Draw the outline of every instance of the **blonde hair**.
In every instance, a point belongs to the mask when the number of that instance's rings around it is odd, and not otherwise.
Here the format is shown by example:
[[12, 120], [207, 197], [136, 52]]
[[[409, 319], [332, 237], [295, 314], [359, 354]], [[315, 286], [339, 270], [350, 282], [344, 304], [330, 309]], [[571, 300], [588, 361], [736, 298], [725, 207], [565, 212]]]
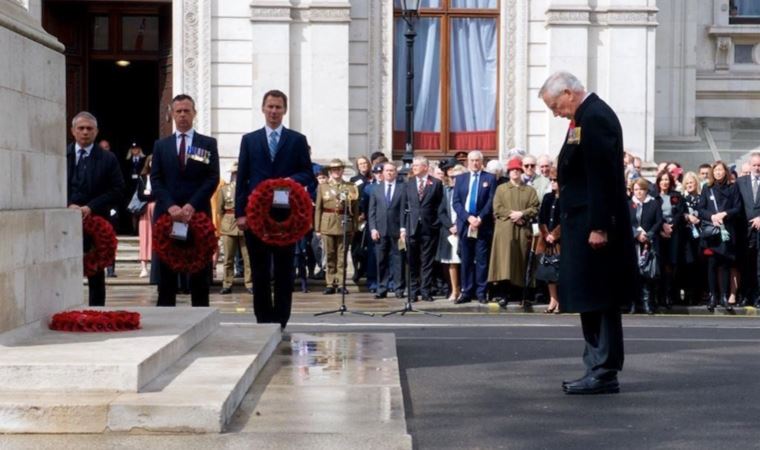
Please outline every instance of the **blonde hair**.
[[695, 172], [691, 171], [684, 174], [682, 182], [682, 194], [686, 195], [688, 193], [686, 190], [686, 185], [688, 180], [691, 179], [695, 182], [696, 190], [697, 195], [701, 194], [701, 184], [699, 180], [698, 176]]

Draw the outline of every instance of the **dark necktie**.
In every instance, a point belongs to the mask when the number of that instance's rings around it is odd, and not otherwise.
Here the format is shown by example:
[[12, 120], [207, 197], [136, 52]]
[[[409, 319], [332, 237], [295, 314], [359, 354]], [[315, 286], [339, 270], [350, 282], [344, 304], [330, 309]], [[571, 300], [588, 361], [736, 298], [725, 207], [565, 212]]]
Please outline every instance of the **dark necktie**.
[[79, 157], [76, 167], [76, 174], [78, 179], [83, 179], [85, 174], [86, 166], [86, 153], [85, 149], [80, 149], [78, 153]]
[[423, 195], [424, 191], [424, 178], [419, 178], [418, 185], [418, 196], [419, 200], [422, 200]]
[[388, 206], [390, 206], [392, 197], [391, 192], [391, 184], [387, 184], [386, 198], [386, 202]]
[[184, 133], [180, 135], [180, 141], [179, 154], [178, 156], [179, 160], [180, 170], [183, 171], [185, 170], [186, 162], [186, 143], [185, 139], [186, 135]]

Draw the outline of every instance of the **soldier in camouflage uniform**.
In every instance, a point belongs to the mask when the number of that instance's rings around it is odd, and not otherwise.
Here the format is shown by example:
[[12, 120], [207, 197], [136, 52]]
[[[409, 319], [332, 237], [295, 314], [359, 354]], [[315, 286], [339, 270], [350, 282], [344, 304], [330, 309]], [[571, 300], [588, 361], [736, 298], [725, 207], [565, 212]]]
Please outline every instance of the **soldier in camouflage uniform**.
[[235, 211], [235, 192], [238, 163], [234, 162], [230, 170], [231, 174], [231, 179], [229, 183], [225, 183], [218, 191], [217, 196], [218, 213], [221, 218], [220, 231], [223, 240], [224, 256], [224, 270], [223, 287], [219, 294], [223, 295], [232, 293], [235, 254], [240, 248], [244, 265], [244, 283], [247, 291], [252, 294], [252, 277], [247, 249], [243, 232], [236, 226]]
[[[355, 185], [343, 180], [344, 163], [339, 159], [333, 159], [328, 166], [329, 176], [329, 182], [319, 185], [316, 197], [315, 217], [314, 226], [317, 236], [322, 238], [326, 257], [326, 287], [324, 294], [333, 294], [340, 291], [339, 287], [342, 286], [345, 264], [345, 245], [351, 241], [353, 233], [357, 229], [358, 206], [358, 191]], [[347, 212], [346, 232], [345, 241], [343, 234], [343, 223], [344, 207]]]

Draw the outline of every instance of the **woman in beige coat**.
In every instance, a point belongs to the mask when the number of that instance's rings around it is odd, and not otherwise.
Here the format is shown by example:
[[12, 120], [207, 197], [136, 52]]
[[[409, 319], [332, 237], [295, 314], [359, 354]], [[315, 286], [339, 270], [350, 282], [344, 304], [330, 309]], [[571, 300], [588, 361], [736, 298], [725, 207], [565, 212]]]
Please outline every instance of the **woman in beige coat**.
[[496, 219], [491, 251], [488, 278], [489, 282], [498, 283], [496, 292], [501, 292], [504, 299], [508, 300], [510, 287], [523, 287], [526, 268], [526, 261], [530, 246], [532, 236], [531, 221], [537, 216], [539, 204], [537, 193], [533, 188], [522, 183], [522, 164], [518, 158], [513, 158], [509, 163], [507, 169], [509, 181], [500, 185], [496, 191], [493, 203], [493, 210]]

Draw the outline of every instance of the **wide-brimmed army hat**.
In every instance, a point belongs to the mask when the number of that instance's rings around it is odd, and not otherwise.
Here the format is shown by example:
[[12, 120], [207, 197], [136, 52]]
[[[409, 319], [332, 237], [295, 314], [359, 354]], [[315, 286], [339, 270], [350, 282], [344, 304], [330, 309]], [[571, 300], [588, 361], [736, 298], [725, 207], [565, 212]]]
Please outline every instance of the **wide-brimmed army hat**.
[[339, 169], [345, 168], [345, 165], [341, 159], [337, 158], [331, 160], [327, 167], [329, 169]]

